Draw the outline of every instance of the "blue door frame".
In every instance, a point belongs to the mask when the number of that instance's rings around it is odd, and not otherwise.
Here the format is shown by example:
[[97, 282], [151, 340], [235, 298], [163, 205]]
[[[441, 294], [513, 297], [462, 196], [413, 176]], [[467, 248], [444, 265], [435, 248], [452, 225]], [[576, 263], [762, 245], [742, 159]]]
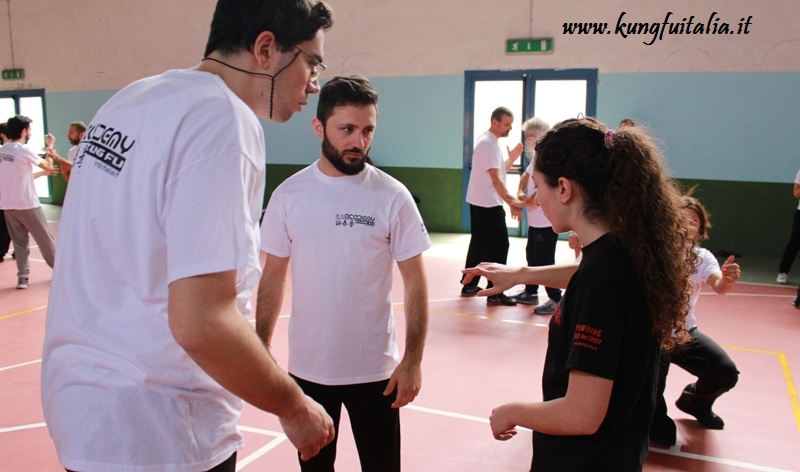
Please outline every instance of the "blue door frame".
[[[465, 71], [464, 128], [463, 152], [462, 193], [462, 230], [469, 233], [470, 225], [469, 206], [466, 202], [466, 194], [469, 178], [474, 138], [476, 131], [483, 131], [473, 129], [473, 119], [475, 83], [481, 81], [524, 80], [523, 118], [519, 123], [531, 117], [534, 109], [535, 86], [537, 80], [585, 80], [587, 85], [586, 96], [586, 116], [596, 116], [597, 88], [597, 81], [598, 73], [597, 69], [529, 69], [507, 71], [496, 70], [482, 71]], [[523, 224], [523, 231], [528, 230]]]

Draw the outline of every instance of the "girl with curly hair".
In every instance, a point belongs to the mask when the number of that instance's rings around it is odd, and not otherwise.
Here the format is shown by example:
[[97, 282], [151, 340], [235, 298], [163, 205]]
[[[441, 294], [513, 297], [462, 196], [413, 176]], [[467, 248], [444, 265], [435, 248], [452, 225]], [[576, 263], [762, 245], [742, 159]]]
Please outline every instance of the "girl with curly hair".
[[573, 231], [583, 244], [581, 265], [513, 268], [491, 263], [465, 270], [467, 282], [471, 276], [485, 276], [495, 284], [478, 295], [489, 295], [522, 283], [537, 283], [567, 289], [551, 320], [542, 382], [543, 402], [513, 402], [494, 408], [490, 420], [493, 436], [500, 441], [514, 437], [517, 425], [533, 430], [533, 471], [640, 470], [648, 451], [648, 432], [653, 413], [661, 347], [668, 350], [688, 340], [685, 318], [689, 307], [689, 280], [695, 258], [682, 225], [679, 190], [668, 177], [659, 150], [641, 126], [610, 131], [600, 122], [586, 118], [567, 120], [551, 130], [537, 143], [533, 178], [538, 190], [537, 200], [557, 233]]

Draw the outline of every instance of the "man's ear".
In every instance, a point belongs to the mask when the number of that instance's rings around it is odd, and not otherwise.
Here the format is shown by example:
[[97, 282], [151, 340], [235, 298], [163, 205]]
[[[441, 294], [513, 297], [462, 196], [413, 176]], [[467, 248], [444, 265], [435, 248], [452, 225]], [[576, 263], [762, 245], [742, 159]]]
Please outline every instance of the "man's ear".
[[316, 117], [314, 117], [311, 122], [312, 126], [312, 128], [317, 136], [321, 139], [325, 138], [324, 137], [324, 128], [322, 122]]
[[278, 56], [278, 50], [276, 41], [273, 33], [269, 31], [264, 31], [258, 35], [254, 43], [253, 50], [254, 59], [260, 68], [266, 71], [275, 66]]

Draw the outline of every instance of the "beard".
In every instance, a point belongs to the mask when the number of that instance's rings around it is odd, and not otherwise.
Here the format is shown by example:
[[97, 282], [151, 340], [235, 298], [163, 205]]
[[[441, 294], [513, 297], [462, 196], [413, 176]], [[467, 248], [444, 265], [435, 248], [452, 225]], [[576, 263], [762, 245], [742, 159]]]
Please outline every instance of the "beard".
[[[340, 151], [333, 146], [325, 134], [322, 143], [322, 152], [324, 156], [333, 166], [336, 170], [346, 175], [356, 175], [362, 171], [365, 167], [368, 154], [368, 148], [366, 151], [356, 148], [351, 148]], [[361, 157], [356, 160], [346, 160], [344, 154], [356, 154]]]
[[69, 141], [71, 145], [75, 146], [79, 144], [80, 142], [80, 138], [76, 139], [68, 138]]

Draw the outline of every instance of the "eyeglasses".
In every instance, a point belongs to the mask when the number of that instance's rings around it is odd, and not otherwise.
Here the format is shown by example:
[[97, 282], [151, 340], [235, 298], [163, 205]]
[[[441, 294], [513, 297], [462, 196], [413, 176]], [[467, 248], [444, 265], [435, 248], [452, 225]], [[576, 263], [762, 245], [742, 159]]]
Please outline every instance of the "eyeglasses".
[[306, 56], [312, 60], [315, 66], [311, 71], [309, 78], [309, 82], [312, 82], [318, 79], [322, 71], [326, 70], [327, 66], [322, 63], [315, 57], [309, 54], [300, 48], [296, 46], [295, 47], [298, 51]]

